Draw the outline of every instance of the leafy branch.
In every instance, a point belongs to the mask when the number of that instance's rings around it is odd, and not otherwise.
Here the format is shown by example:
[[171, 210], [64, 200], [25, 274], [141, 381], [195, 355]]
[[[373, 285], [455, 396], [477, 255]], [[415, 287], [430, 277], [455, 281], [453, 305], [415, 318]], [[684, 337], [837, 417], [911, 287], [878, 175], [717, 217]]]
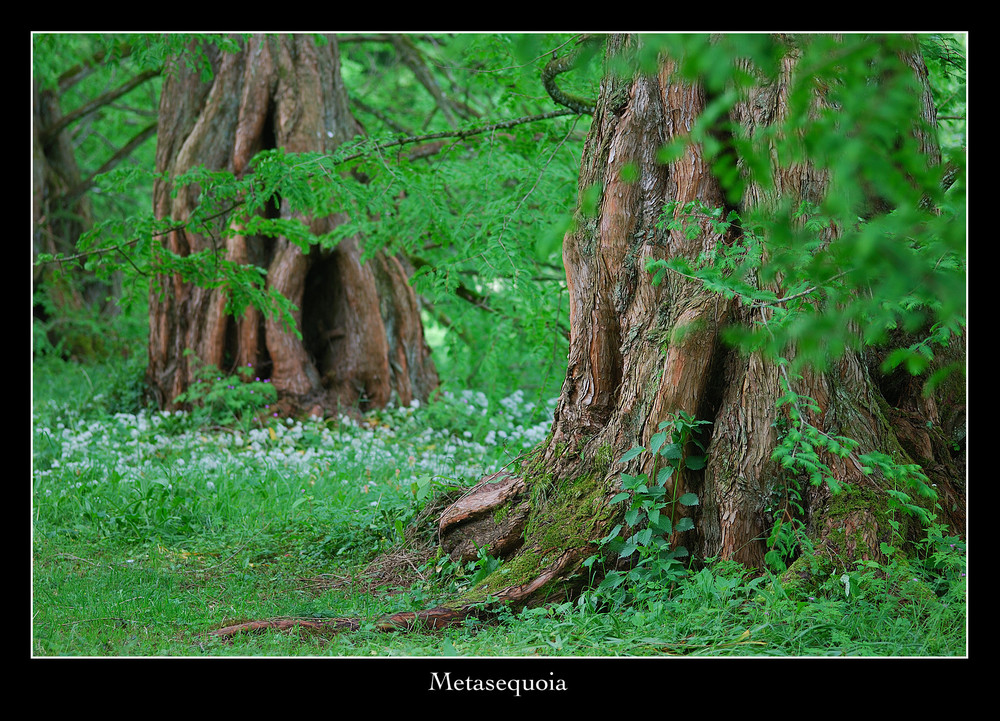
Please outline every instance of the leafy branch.
[[[188, 228], [192, 224], [192, 219], [171, 224], [128, 241], [109, 246], [99, 247], [82, 251], [72, 255], [39, 253], [35, 260], [35, 265], [45, 265], [71, 263], [92, 257], [115, 253], [119, 253], [128, 259], [128, 255], [124, 251], [152, 238], [162, 237], [174, 232]], [[197, 222], [201, 223], [227, 216], [241, 204], [237, 203], [205, 216], [198, 217]], [[81, 242], [85, 245], [89, 237], [99, 237], [109, 224], [101, 224], [81, 238]], [[142, 275], [148, 275], [137, 267], [129, 260], [130, 264]]]

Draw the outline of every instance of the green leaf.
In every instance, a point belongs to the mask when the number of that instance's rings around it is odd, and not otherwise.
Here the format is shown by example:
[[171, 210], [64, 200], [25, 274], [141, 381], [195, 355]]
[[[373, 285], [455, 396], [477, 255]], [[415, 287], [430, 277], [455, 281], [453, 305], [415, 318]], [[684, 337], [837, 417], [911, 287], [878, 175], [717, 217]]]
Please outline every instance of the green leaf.
[[693, 493], [685, 493], [677, 500], [681, 505], [688, 506], [694, 506], [699, 505], [699, 500], [697, 495]]
[[610, 502], [612, 505], [617, 504], [625, 500], [628, 500], [631, 496], [631, 494], [624, 492], [617, 494], [612, 498]]
[[638, 446], [633, 448], [628, 451], [619, 459], [621, 463], [627, 462], [633, 459], [642, 453], [646, 450], [644, 447]]
[[672, 529], [673, 529], [671, 520], [668, 515], [661, 514], [655, 523], [651, 522], [650, 527], [654, 529], [657, 533], [666, 535], [672, 533]]
[[598, 543], [602, 545], [607, 543], [618, 537], [619, 534], [622, 529], [622, 524], [617, 524], [608, 535], [601, 539]]
[[636, 476], [623, 473], [621, 476], [621, 484], [623, 489], [636, 493], [642, 493], [646, 491], [646, 483], [647, 479], [644, 473]]
[[675, 470], [673, 466], [667, 466], [658, 470], [656, 484], [661, 487], [665, 485], [666, 481], [668, 480]]
[[616, 588], [626, 581], [626, 576], [620, 572], [616, 571], [610, 571], [599, 585], [599, 589], [612, 589]]
[[698, 470], [704, 468], [706, 464], [706, 459], [702, 456], [690, 456], [685, 459], [686, 467], [692, 470]]
[[627, 558], [634, 554], [638, 548], [637, 544], [633, 543], [628, 543], [623, 547], [619, 553], [619, 558]]
[[684, 455], [680, 444], [672, 443], [663, 446], [659, 451], [662, 456], [670, 460], [679, 460]]
[[694, 528], [694, 523], [692, 519], [687, 517], [679, 519], [675, 527], [675, 531], [680, 532], [690, 530]]
[[667, 438], [667, 434], [663, 432], [657, 432], [650, 439], [650, 452], [656, 453], [666, 440]]

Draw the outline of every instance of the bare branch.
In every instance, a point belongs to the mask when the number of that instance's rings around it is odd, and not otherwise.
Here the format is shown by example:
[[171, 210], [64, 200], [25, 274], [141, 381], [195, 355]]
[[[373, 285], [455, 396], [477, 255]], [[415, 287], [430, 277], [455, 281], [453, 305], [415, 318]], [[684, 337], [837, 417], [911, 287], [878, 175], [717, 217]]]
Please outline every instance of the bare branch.
[[416, 136], [410, 136], [376, 144], [373, 149], [358, 151], [340, 159], [339, 162], [347, 162], [387, 148], [414, 143], [445, 138], [454, 138], [461, 139], [501, 129], [509, 128], [528, 123], [575, 114], [573, 110], [559, 110], [546, 113], [522, 117], [462, 130], [446, 131]]
[[559, 58], [553, 57], [543, 69], [541, 78], [544, 86], [550, 97], [558, 104], [569, 108], [578, 114], [593, 115], [596, 107], [596, 101], [567, 93], [557, 86], [555, 82], [556, 77], [575, 68], [580, 61], [587, 44], [591, 44], [601, 41], [597, 38], [586, 36], [574, 50]]
[[[100, 49], [90, 57], [67, 70], [62, 73], [57, 80], [59, 91], [64, 92], [78, 82], [86, 77], [105, 61], [108, 53], [107, 49]], [[124, 58], [130, 56], [132, 52], [132, 45], [122, 42], [117, 45], [116, 50], [118, 57]]]
[[156, 132], [158, 123], [154, 122], [142, 130], [100, 167], [80, 183], [65, 194], [61, 200], [62, 204], [69, 205], [81, 195], [93, 186], [97, 176], [110, 170], [127, 157], [140, 145]]
[[[572, 110], [559, 110], [537, 115], [521, 117], [469, 129], [443, 132], [418, 136], [410, 136], [377, 144], [373, 147], [356, 152], [338, 160], [338, 163], [344, 163], [388, 148], [425, 141], [449, 138], [460, 139], [519, 125], [573, 114]], [[60, 257], [38, 262], [39, 265], [68, 262], [98, 254], [118, 252], [139, 242], [139, 238], [113, 246], [87, 251], [71, 256]], [[210, 220], [224, 215], [241, 206], [244, 201], [240, 201], [202, 220]], [[185, 227], [190, 220], [170, 227], [153, 235], [154, 238]], [[439, 151], [439, 147], [428, 148], [428, 153], [416, 152], [414, 156], [419, 157]]]
[[[41, 261], [36, 261], [36, 265], [47, 265], [55, 263], [61, 264], [78, 260], [95, 255], [100, 255], [117, 252], [124, 254], [123, 249], [131, 247], [137, 244], [142, 238], [136, 238], [116, 245], [86, 251], [70, 256], [63, 256]], [[187, 222], [180, 222], [151, 234], [153, 238], [160, 237], [184, 228], [191, 222], [190, 218]], [[244, 201], [241, 201], [199, 220], [203, 222], [208, 221], [226, 215], [242, 205]]]
[[147, 70], [137, 75], [122, 85], [96, 98], [62, 117], [50, 127], [43, 129], [40, 133], [42, 144], [47, 143], [67, 126], [126, 94], [148, 80], [161, 74], [156, 70]]
[[407, 36], [393, 35], [390, 40], [400, 59], [432, 97], [443, 114], [449, 126], [455, 128], [457, 124], [455, 114], [457, 109], [443, 92], [424, 61], [421, 53]]

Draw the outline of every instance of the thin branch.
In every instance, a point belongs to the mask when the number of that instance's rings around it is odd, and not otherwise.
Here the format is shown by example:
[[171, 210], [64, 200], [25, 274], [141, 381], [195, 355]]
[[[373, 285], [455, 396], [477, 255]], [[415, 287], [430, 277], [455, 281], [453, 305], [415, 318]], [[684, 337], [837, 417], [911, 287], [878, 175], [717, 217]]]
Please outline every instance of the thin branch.
[[[788, 296], [772, 300], [767, 303], [760, 301], [753, 301], [750, 306], [767, 306], [773, 304], [785, 303], [792, 300], [808, 295], [816, 291], [820, 287], [817, 285], [808, 288], [801, 292]], [[834, 281], [845, 275], [848, 271], [844, 270], [836, 274], [829, 279], [829, 282]]]
[[[71, 256], [62, 256], [43, 261], [37, 262], [38, 265], [46, 265], [54, 263], [64, 263], [86, 258], [92, 255], [100, 255], [108, 253], [121, 252], [126, 248], [136, 245], [143, 238], [136, 238], [129, 241], [112, 246], [85, 251]], [[159, 231], [152, 233], [150, 237], [157, 238], [187, 227], [191, 220], [180, 222]], [[242, 205], [243, 200], [222, 210], [202, 218], [200, 222], [210, 221], [231, 212]]]
[[125, 253], [123, 249], [117, 248], [119, 253], [133, 268], [138, 274], [144, 277], [148, 275], [147, 273], [142, 270], [135, 264], [127, 253]]
[[[493, 130], [509, 128], [524, 124], [575, 114], [572, 110], [558, 110], [531, 116], [526, 116], [463, 130], [447, 131], [417, 136], [410, 136], [380, 143], [368, 148], [338, 159], [337, 163], [341, 164], [393, 147], [425, 141], [446, 138], [465, 138], [489, 132]], [[142, 238], [136, 238], [130, 241], [105, 248], [101, 248], [39, 262], [39, 265], [69, 262], [94, 255], [121, 251], [138, 243]], [[152, 234], [152, 237], [158, 237], [186, 227], [191, 221], [189, 219]], [[205, 217], [202, 221], [210, 220], [223, 216], [244, 204], [242, 200], [218, 212]]]
[[523, 124], [565, 116], [578, 114], [571, 110], [559, 110], [528, 116], [521, 117], [468, 129], [448, 131], [406, 137], [375, 144], [371, 149], [358, 151], [339, 159], [337, 163], [344, 163], [387, 148], [431, 140], [446, 138], [455, 138], [462, 139], [500, 129], [511, 128]]
[[158, 123], [154, 122], [135, 135], [128, 143], [116, 152], [105, 163], [63, 196], [61, 203], [68, 206], [81, 195], [93, 186], [97, 176], [107, 172], [128, 156], [147, 139], [156, 133]]
[[455, 113], [456, 109], [453, 103], [445, 95], [424, 62], [420, 52], [408, 37], [400, 35], [394, 35], [391, 39], [392, 44], [402, 62], [431, 96], [444, 115], [449, 126], [455, 128], [457, 124]]
[[555, 78], [560, 75], [574, 69], [580, 61], [586, 45], [603, 41], [599, 38], [584, 36], [577, 47], [567, 54], [559, 58], [554, 57], [543, 69], [541, 77], [544, 86], [551, 99], [558, 104], [569, 108], [578, 114], [593, 115], [596, 108], [596, 101], [567, 93], [556, 85]]
[[[106, 58], [108, 53], [106, 49], [100, 49], [89, 58], [63, 72], [57, 80], [60, 92], [64, 92], [96, 69]], [[116, 50], [119, 58], [130, 57], [133, 49], [130, 43], [118, 43]]]
[[410, 134], [408, 131], [383, 112], [365, 103], [352, 95], [350, 98], [350, 104], [372, 115], [396, 132]]
[[67, 126], [119, 98], [148, 80], [161, 74], [158, 70], [147, 70], [137, 75], [122, 85], [105, 93], [68, 114], [63, 116], [51, 126], [43, 129], [40, 133], [42, 144], [47, 143]]
[[566, 135], [559, 143], [553, 151], [547, 161], [539, 172], [534, 184], [522, 198], [515, 207], [505, 218], [502, 226], [496, 237], [497, 242], [500, 243], [506, 254], [506, 249], [500, 240], [507, 228], [513, 216], [520, 208], [537, 187], [540, 182], [542, 177], [562, 147], [573, 133], [576, 127], [579, 118], [575, 118]]
[[[376, 42], [391, 43], [397, 35], [391, 34], [367, 34], [341, 35], [337, 34], [337, 40], [338, 44], [351, 43]], [[416, 37], [430, 42], [433, 39], [428, 36], [408, 36], [411, 37]]]

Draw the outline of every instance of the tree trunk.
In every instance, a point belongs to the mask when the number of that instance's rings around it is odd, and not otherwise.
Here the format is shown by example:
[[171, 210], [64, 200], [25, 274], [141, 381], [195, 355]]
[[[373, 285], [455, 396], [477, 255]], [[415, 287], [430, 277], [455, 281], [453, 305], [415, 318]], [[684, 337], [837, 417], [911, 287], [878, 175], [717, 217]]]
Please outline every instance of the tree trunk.
[[[78, 238], [93, 224], [89, 200], [82, 196], [66, 203], [67, 195], [80, 184], [82, 178], [76, 159], [68, 130], [64, 129], [47, 138], [45, 130], [55, 125], [63, 117], [56, 91], [40, 89], [36, 80], [33, 90], [33, 249], [36, 256], [40, 253], [74, 255]], [[35, 265], [33, 271], [33, 290], [45, 290], [50, 310], [41, 305], [35, 305], [35, 315], [45, 320], [77, 312], [92, 304], [102, 308], [110, 289], [90, 273], [80, 275], [75, 282], [67, 275], [52, 270], [49, 266]], [[94, 350], [95, 340], [84, 334], [50, 333], [52, 342], [62, 341], [66, 352], [77, 357], [88, 357]]]
[[[163, 408], [175, 408], [175, 399], [192, 383], [194, 368], [184, 350], [190, 349], [201, 362], [227, 369], [251, 365], [258, 376], [271, 380], [286, 411], [312, 411], [382, 407], [394, 397], [405, 405], [415, 398], [426, 399], [438, 380], [425, 342], [416, 299], [400, 261], [380, 252], [362, 263], [360, 238], [346, 237], [333, 250], [303, 250], [289, 239], [227, 234], [223, 251], [227, 259], [267, 269], [267, 285], [295, 305], [294, 317], [302, 339], [280, 321], [249, 307], [238, 320], [226, 314], [226, 291], [197, 286], [175, 275], [157, 275], [150, 296], [150, 355], [147, 379]], [[310, 36], [253, 37], [231, 54], [205, 48], [214, 76], [204, 83], [197, 70], [178, 60], [165, 79], [161, 99], [156, 170], [165, 176], [154, 188], [155, 217], [186, 220], [200, 199], [197, 186], [174, 188], [171, 179], [194, 167], [229, 171], [242, 178], [253, 155], [264, 149], [281, 148], [290, 153], [330, 151], [363, 131], [348, 111], [335, 36], [316, 43]], [[217, 246], [215, 238], [186, 229], [175, 229], [162, 239], [163, 247], [181, 257]], [[343, 223], [346, 217], [301, 218], [315, 234], [327, 233]], [[293, 217], [286, 201], [273, 212], [283, 218]]]
[[[962, 388], [952, 387], [948, 399], [921, 398], [918, 383], [887, 392], [874, 352], [847, 352], [826, 372], [805, 371], [801, 379], [790, 378], [793, 390], [814, 400], [819, 410], [804, 410], [808, 421], [822, 432], [856, 439], [862, 445], [848, 456], [821, 455], [844, 491], [834, 496], [828, 485], [791, 477], [772, 458], [787, 411], [779, 408], [784, 372], [761, 353], [744, 354], [721, 342], [720, 331], [727, 324], [767, 320], [767, 308], [743, 306], [709, 290], [698, 280], [668, 273], [661, 284], [654, 284], [643, 259], [690, 258], [734, 242], [735, 227], [722, 234], [706, 219], [697, 235], [657, 229], [656, 222], [667, 203], [696, 201], [710, 208], [731, 207], [700, 145], [689, 144], [682, 157], [663, 165], [657, 158], [658, 149], [689, 132], [707, 105], [705, 88], [679, 79], [669, 58], [657, 74], [604, 80], [582, 160], [579, 207], [574, 228], [563, 239], [572, 328], [568, 367], [549, 439], [520, 470], [485, 479], [441, 517], [442, 548], [457, 558], [474, 559], [477, 547], [506, 559], [502, 569], [454, 607], [454, 618], [473, 612], [473, 603], [490, 597], [522, 604], [562, 597], [587, 580], [583, 561], [600, 550], [597, 541], [622, 520], [626, 504], [609, 503], [621, 490], [620, 473], [652, 475], [652, 455], [642, 454], [624, 464], [617, 461], [633, 446], [649, 446], [661, 423], [680, 411], [711, 422], [704, 468], [673, 474], [665, 485], [667, 499], [694, 493], [700, 502], [674, 510], [691, 517], [693, 528], [670, 539], [688, 549], [695, 560], [720, 557], [761, 569], [779, 501], [791, 483], [801, 483], [805, 526], [813, 539], [817, 557], [836, 560], [883, 559], [879, 542], [891, 540], [886, 480], [862, 470], [857, 454], [881, 451], [904, 463], [920, 462], [937, 489], [946, 522], [961, 531], [964, 525], [964, 470], [946, 440], [964, 416]], [[771, 191], [750, 185], [736, 209], [740, 212], [785, 201], [820, 200], [829, 188], [826, 174], [804, 163], [778, 169]], [[730, 119], [746, 131], [781, 118], [797, 54], [789, 52], [775, 81], [755, 88], [733, 108]], [[610, 38], [608, 54], [628, 52], [628, 38]], [[916, 52], [907, 59], [926, 88], [926, 72]], [[925, 148], [930, 163], [939, 161], [931, 138]], [[589, 201], [594, 188], [600, 191], [596, 205]]]

